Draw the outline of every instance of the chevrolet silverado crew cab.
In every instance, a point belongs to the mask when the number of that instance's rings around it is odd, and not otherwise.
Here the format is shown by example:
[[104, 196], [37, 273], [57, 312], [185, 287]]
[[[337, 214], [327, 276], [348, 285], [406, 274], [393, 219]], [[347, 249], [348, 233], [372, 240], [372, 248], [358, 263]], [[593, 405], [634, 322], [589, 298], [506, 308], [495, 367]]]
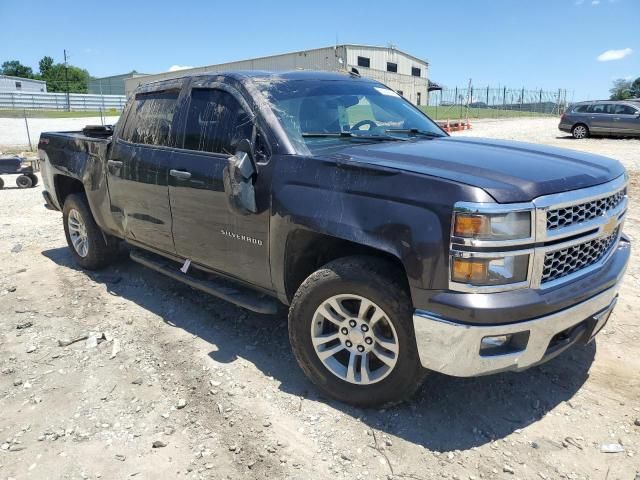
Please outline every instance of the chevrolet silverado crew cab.
[[295, 357], [307, 376], [327, 395], [358, 406], [390, 404], [411, 395], [430, 370], [462, 377], [525, 369], [554, 357], [572, 345], [588, 343], [605, 324], [616, 302], [618, 287], [630, 254], [630, 242], [622, 231], [627, 205], [627, 175], [621, 164], [609, 158], [550, 147], [503, 141], [452, 137], [405, 99], [380, 83], [352, 74], [311, 72], [275, 73], [253, 71], [194, 75], [143, 85], [133, 93], [115, 127], [88, 127], [78, 132], [43, 133], [38, 144], [47, 207], [60, 211], [71, 254], [82, 268], [95, 269], [108, 265], [127, 247], [133, 260], [191, 286], [257, 312], [276, 314], [279, 302], [289, 307], [289, 337]]

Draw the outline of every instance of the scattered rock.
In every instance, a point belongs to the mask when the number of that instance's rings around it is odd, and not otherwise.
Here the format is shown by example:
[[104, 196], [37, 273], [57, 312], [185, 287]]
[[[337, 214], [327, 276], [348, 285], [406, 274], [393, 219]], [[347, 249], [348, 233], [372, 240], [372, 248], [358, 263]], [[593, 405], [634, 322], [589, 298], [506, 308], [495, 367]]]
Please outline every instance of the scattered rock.
[[14, 379], [13, 385], [15, 386], [19, 386], [23, 384], [21, 383], [23, 383], [21, 379], [17, 379], [15, 381]]
[[185, 399], [179, 399], [179, 400], [176, 406], [177, 409], [182, 409], [186, 407], [187, 403]]
[[34, 345], [29, 345], [27, 348], [26, 353], [32, 353], [36, 351], [37, 349], [38, 348]]
[[63, 347], [65, 347], [78, 342], [89, 339], [88, 338], [88, 334], [87, 334], [71, 339], [59, 339], [58, 342], [58, 346]]
[[163, 431], [165, 435], [172, 435], [175, 431], [174, 427], [170, 426], [166, 426]]
[[134, 380], [131, 383], [135, 385], [141, 385], [143, 384], [143, 380], [142, 378], [138, 378]]
[[625, 451], [623, 446], [621, 444], [617, 443], [614, 443], [610, 444], [602, 444], [600, 447], [601, 452], [606, 453], [622, 453]]
[[119, 352], [121, 351], [119, 339], [114, 339], [113, 342], [112, 350], [111, 354], [110, 359], [114, 359]]
[[508, 465], [504, 465], [503, 468], [503, 472], [511, 474], [514, 474], [515, 472], [513, 468]]
[[20, 330], [29, 328], [34, 325], [33, 324], [33, 323], [29, 321], [27, 321], [16, 325], [16, 329]]
[[12, 253], [17, 253], [21, 251], [22, 249], [22, 244], [18, 243], [13, 246], [11, 250]]
[[635, 427], [636, 426], [640, 426], [640, 418], [636, 418], [634, 422]]
[[115, 457], [118, 460], [124, 462], [126, 460], [126, 456], [121, 454], [116, 454]]
[[167, 446], [167, 443], [160, 440], [153, 441], [152, 448], [162, 448]]
[[7, 291], [11, 293], [16, 291], [17, 289], [17, 287], [15, 286], [9, 286], [7, 289]]

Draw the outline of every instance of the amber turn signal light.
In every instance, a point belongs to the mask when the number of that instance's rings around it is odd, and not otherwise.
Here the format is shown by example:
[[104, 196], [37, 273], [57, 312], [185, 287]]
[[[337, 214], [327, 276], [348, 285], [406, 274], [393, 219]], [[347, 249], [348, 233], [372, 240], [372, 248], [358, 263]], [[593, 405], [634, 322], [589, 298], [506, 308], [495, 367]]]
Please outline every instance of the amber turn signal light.
[[487, 216], [479, 215], [457, 214], [455, 217], [454, 234], [455, 236], [466, 237], [474, 237], [484, 235], [490, 233], [490, 220]]
[[467, 283], [484, 283], [487, 279], [487, 262], [483, 260], [459, 258], [454, 258], [452, 265], [452, 280], [456, 282]]

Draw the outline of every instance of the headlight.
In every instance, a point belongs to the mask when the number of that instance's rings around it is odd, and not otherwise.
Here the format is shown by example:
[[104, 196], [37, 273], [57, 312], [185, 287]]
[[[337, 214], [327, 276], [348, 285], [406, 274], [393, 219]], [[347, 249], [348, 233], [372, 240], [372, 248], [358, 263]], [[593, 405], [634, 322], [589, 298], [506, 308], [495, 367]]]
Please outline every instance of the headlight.
[[530, 238], [531, 234], [531, 212], [527, 211], [518, 211], [520, 212], [498, 213], [480, 213], [456, 212], [454, 215], [454, 225], [453, 232], [455, 237], [472, 238], [482, 240], [509, 240]]
[[458, 283], [469, 284], [480, 286], [491, 286], [525, 282], [527, 278], [529, 259], [529, 254], [521, 255], [502, 256], [493, 258], [473, 257], [468, 258], [458, 257], [453, 257], [451, 264], [451, 280]]

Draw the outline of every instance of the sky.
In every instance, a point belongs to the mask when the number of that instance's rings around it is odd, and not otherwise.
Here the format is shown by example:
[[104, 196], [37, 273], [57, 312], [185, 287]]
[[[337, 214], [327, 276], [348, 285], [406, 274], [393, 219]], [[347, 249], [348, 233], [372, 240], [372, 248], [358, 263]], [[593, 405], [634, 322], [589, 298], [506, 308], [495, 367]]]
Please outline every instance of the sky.
[[430, 63], [429, 78], [448, 87], [466, 86], [470, 78], [475, 87], [501, 87], [551, 90], [566, 89], [569, 101], [607, 97], [613, 78], [640, 78], [640, 0], [473, 0], [371, 1], [325, 0], [319, 2], [291, 1], [177, 1], [158, 0], [150, 2], [112, 0], [106, 3], [79, 1], [0, 0], [0, 21], [4, 37], [0, 44], [0, 62], [17, 59], [37, 71], [38, 60], [46, 54], [61, 62], [64, 48], [68, 51], [71, 63], [86, 69], [96, 77], [136, 71], [146, 73], [164, 72], [175, 66], [200, 66], [343, 43], [369, 44], [385, 46], [390, 44]]

